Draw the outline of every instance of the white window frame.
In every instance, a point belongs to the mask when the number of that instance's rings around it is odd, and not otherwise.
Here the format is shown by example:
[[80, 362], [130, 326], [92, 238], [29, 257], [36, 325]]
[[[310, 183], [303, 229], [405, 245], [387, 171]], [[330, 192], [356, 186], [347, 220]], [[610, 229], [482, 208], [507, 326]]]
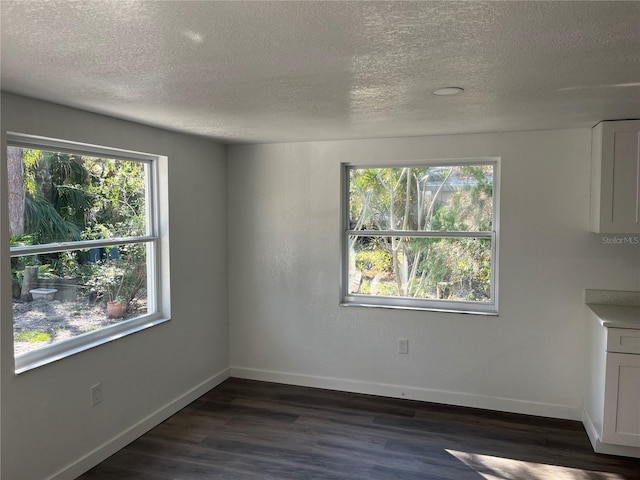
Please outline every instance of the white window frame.
[[[148, 313], [101, 329], [83, 334], [15, 356], [15, 373], [18, 374], [53, 362], [165, 322], [170, 320], [169, 288], [168, 229], [168, 214], [166, 201], [160, 197], [160, 191], [166, 192], [167, 157], [134, 151], [11, 132], [7, 132], [7, 148], [12, 147], [37, 149], [139, 162], [146, 164], [147, 182], [145, 190], [147, 210], [147, 234], [143, 236], [55, 243], [38, 245], [10, 247], [10, 257], [39, 254], [140, 243], [146, 243], [147, 269], [147, 295]], [[163, 179], [161, 184], [161, 171]]]
[[[455, 313], [498, 316], [498, 280], [499, 258], [498, 251], [500, 214], [499, 210], [500, 186], [500, 157], [483, 157], [481, 158], [471, 158], [407, 162], [371, 164], [341, 163], [341, 253], [340, 306], [373, 307]], [[360, 230], [351, 230], [349, 222], [349, 193], [350, 183], [349, 170], [368, 168], [440, 167], [463, 166], [466, 165], [493, 165], [493, 207], [492, 230], [488, 232], [438, 232], [434, 231]], [[492, 246], [491, 251], [491, 260], [492, 264], [490, 284], [491, 292], [491, 302], [456, 301], [443, 299], [422, 299], [418, 298], [360, 294], [349, 294], [349, 239], [351, 235], [387, 237], [391, 236], [437, 238], [490, 238]]]

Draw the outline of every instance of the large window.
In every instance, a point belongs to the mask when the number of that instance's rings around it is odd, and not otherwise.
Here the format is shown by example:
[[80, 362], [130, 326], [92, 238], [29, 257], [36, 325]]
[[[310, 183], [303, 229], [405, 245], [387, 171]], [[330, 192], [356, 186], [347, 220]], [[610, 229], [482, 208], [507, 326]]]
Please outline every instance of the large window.
[[343, 172], [344, 185], [342, 302], [346, 305], [374, 306], [492, 314], [497, 313], [497, 272], [498, 164], [496, 160], [476, 160], [422, 165], [383, 167], [345, 165]]
[[18, 373], [150, 326], [167, 318], [162, 306], [159, 272], [159, 220], [157, 194], [159, 157], [36, 137], [9, 134], [7, 144], [7, 166], [14, 343], [16, 369]]

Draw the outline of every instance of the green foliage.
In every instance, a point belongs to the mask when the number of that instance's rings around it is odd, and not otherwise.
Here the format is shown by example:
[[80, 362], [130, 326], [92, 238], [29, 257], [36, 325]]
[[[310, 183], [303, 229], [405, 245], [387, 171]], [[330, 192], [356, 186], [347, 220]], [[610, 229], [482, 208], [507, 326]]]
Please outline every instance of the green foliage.
[[120, 303], [130, 303], [146, 286], [147, 275], [146, 270], [145, 247], [141, 244], [132, 244], [119, 247], [119, 259], [101, 261], [86, 267], [85, 272], [87, 277], [86, 284], [97, 300], [114, 301]]
[[426, 277], [430, 285], [437, 285], [442, 282], [450, 283], [463, 299], [477, 301], [487, 301], [490, 290], [491, 266], [491, 244], [487, 239], [461, 238], [454, 241], [447, 239], [434, 239], [430, 251], [430, 258], [421, 265], [427, 273]]
[[52, 269], [57, 276], [62, 277], [77, 277], [81, 275], [81, 265], [79, 259], [79, 251], [66, 251], [50, 256], [50, 262]]
[[[146, 235], [145, 177], [146, 173], [146, 163], [78, 155], [34, 149], [22, 149], [25, 235], [13, 238], [11, 245], [34, 245], [81, 240], [104, 239]], [[79, 276], [86, 280], [91, 278], [93, 266], [87, 263], [86, 255], [78, 251], [25, 256], [12, 258], [12, 272], [17, 282], [25, 266], [41, 263], [50, 265], [53, 273], [59, 277]], [[123, 251], [132, 250], [127, 247]]]
[[360, 293], [366, 293], [370, 288], [379, 294], [387, 288], [383, 283], [391, 285], [395, 295], [421, 297], [434, 297], [438, 284], [451, 284], [453, 298], [486, 302], [490, 295], [491, 261], [491, 240], [467, 237], [458, 238], [393, 236], [392, 232], [405, 230], [443, 232], [490, 232], [492, 227], [493, 205], [493, 167], [489, 165], [463, 165], [454, 166], [350, 169], [349, 214], [350, 230], [388, 231], [387, 236], [373, 237], [367, 242], [361, 241], [362, 237], [353, 236], [349, 246], [355, 258], [355, 268], [365, 276], [372, 272], [378, 273], [379, 286], [369, 285], [366, 279], [359, 285]]
[[14, 340], [20, 342], [38, 343], [43, 342], [48, 342], [51, 338], [51, 334], [42, 331], [34, 330], [28, 330], [30, 331], [17, 332], [14, 336]]
[[[37, 255], [25, 255], [18, 257], [11, 257], [11, 266], [12, 282], [16, 283], [20, 286], [22, 286], [23, 275], [25, 267], [39, 264]], [[30, 235], [19, 235], [21, 236], [12, 235], [10, 239], [10, 247], [31, 245], [33, 240]]]
[[62, 154], [26, 148], [23, 152], [23, 174], [25, 209], [25, 228], [37, 244], [78, 240], [83, 226], [84, 211], [91, 201], [81, 186], [89, 179], [80, 157], [74, 155]]
[[51, 203], [47, 201], [42, 197], [31, 197], [27, 196], [25, 199], [25, 214], [26, 220], [25, 227], [28, 232], [33, 232], [31, 236], [37, 239], [38, 244], [78, 240], [80, 237], [80, 231], [78, 227], [71, 222], [65, 221], [64, 219]]
[[23, 190], [25, 202], [25, 232], [31, 236], [34, 244], [71, 241], [90, 238], [109, 238], [145, 234], [145, 163], [139, 162], [83, 156], [25, 148], [22, 152], [23, 174]]
[[392, 267], [392, 260], [389, 254], [386, 250], [378, 248], [362, 249], [356, 253], [356, 267], [360, 270], [369, 273], [377, 274], [376, 273], [389, 271]]
[[81, 185], [86, 183], [89, 179], [89, 173], [84, 162], [83, 157], [72, 154], [63, 154], [59, 152], [46, 152], [45, 159], [51, 163], [51, 174], [57, 179], [57, 183], [61, 183]]
[[386, 279], [382, 279], [379, 277], [377, 278], [366, 278], [362, 283], [360, 290], [360, 294], [365, 294], [387, 296], [397, 296], [398, 292], [397, 285], [393, 282]]
[[37, 194], [36, 172], [43, 158], [42, 152], [39, 150], [27, 149], [23, 151], [23, 178], [25, 193], [34, 196]]
[[89, 227], [93, 234], [99, 231], [101, 236], [96, 238], [108, 238], [122, 236], [134, 236], [145, 235], [145, 202], [144, 181], [145, 175], [144, 164], [136, 162], [106, 159], [87, 158], [86, 164], [91, 176], [89, 191], [95, 199], [87, 213], [90, 222]]

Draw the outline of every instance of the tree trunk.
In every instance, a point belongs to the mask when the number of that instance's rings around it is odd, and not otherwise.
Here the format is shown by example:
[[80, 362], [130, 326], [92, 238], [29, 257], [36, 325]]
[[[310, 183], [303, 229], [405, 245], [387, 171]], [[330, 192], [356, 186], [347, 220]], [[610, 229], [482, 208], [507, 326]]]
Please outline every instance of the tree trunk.
[[24, 271], [23, 278], [21, 294], [21, 300], [26, 301], [31, 301], [33, 298], [30, 290], [34, 289], [38, 287], [38, 266], [26, 266]]
[[53, 178], [52, 178], [50, 161], [43, 158], [38, 164], [35, 175], [36, 182], [38, 185], [38, 190], [45, 200], [51, 204], [53, 204]]
[[7, 147], [8, 193], [9, 217], [9, 231], [10, 235], [20, 235], [24, 234], [24, 196], [25, 198], [23, 175], [23, 150], [15, 147]]

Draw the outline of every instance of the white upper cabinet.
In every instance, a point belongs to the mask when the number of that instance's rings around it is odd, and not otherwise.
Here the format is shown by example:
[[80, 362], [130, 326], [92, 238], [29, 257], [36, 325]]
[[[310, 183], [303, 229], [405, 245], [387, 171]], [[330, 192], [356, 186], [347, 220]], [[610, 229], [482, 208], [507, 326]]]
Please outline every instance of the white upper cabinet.
[[640, 233], [640, 120], [631, 120], [627, 121], [611, 121], [601, 122], [593, 128], [592, 137], [591, 207], [591, 231], [598, 233]]

